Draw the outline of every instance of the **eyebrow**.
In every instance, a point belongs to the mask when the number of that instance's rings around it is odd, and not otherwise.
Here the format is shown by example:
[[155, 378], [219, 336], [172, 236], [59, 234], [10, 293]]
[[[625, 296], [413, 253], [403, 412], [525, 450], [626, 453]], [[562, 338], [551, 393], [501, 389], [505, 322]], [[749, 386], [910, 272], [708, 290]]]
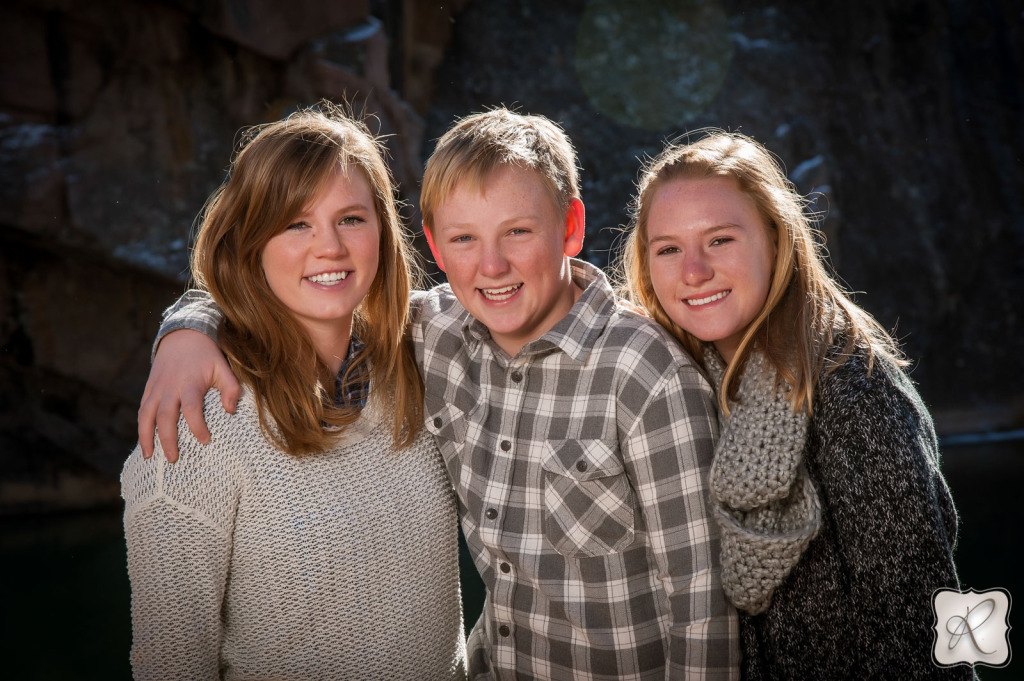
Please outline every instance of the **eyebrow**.
[[[702, 237], [719, 230], [738, 229], [743, 229], [740, 225], [733, 223], [720, 223], [722, 224], [713, 225], [703, 229], [699, 233]], [[668, 235], [660, 236], [648, 240], [649, 245], [666, 241], [673, 241], [675, 237]]]
[[[359, 211], [371, 212], [371, 207], [365, 204], [359, 203], [354, 203], [342, 207], [334, 211], [334, 215]], [[305, 208], [294, 218], [297, 220], [307, 219], [311, 211]]]
[[[520, 215], [514, 216], [497, 223], [497, 227], [505, 227], [512, 226], [518, 223], [528, 222], [536, 224], [542, 222], [543, 218], [539, 215], [525, 213]], [[453, 223], [435, 224], [434, 226], [438, 231], [447, 229], [460, 230], [474, 226], [473, 224], [464, 222], [451, 222]]]

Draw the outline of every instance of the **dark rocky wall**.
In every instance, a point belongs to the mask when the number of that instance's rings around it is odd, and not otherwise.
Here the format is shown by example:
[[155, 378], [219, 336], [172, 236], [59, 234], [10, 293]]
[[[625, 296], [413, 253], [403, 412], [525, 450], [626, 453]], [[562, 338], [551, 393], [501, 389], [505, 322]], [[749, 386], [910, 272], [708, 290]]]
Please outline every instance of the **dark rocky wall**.
[[[154, 0], [43, 1], [0, 4], [0, 486], [0, 514], [112, 503], [118, 496], [117, 474], [134, 443], [136, 411], [148, 370], [149, 349], [163, 309], [179, 295], [186, 280], [190, 228], [205, 199], [223, 179], [238, 128], [272, 120], [322, 97], [349, 100], [387, 139], [393, 172], [402, 185], [415, 191], [421, 170], [422, 117], [390, 87], [393, 70], [415, 91], [429, 92], [431, 72], [451, 31], [451, 9], [401, 0], [377, 5], [391, 26], [372, 16], [369, 1], [317, 2]], [[386, 33], [393, 26], [403, 34], [401, 51]], [[403, 17], [417, 15], [418, 27], [403, 26]], [[389, 65], [389, 52], [410, 57]]]
[[526, 1], [473, 3], [458, 19], [454, 43], [436, 78], [440, 86], [428, 120], [428, 139], [436, 138], [454, 117], [501, 102], [562, 121], [581, 156], [588, 217], [587, 258], [603, 265], [625, 214], [641, 156], [657, 153], [663, 140], [707, 126], [738, 130], [756, 137], [780, 156], [802, 193], [816, 192], [816, 208], [829, 211], [823, 226], [834, 267], [863, 305], [898, 335], [916, 366], [913, 373], [943, 432], [1024, 427], [1024, 110], [1024, 11], [1013, 0], [886, 0], [868, 3], [815, 2], [671, 1], [632, 3], [598, 0], [557, 3]]
[[1024, 15], [1011, 0], [884, 0], [875, 3], [694, 1], [650, 2], [503, 0], [445, 3], [405, 0], [335, 2], [254, 0], [14, 1], [0, 8], [0, 513], [106, 503], [116, 498], [116, 475], [134, 440], [135, 416], [160, 311], [184, 286], [190, 227], [207, 194], [221, 181], [238, 127], [275, 119], [320, 97], [350, 97], [388, 133], [393, 168], [413, 205], [424, 157], [453, 118], [503, 102], [563, 123], [580, 151], [589, 226], [586, 257], [605, 265], [642, 155], [656, 153], [662, 140], [707, 125], [743, 130], [777, 151], [803, 192], [816, 191], [834, 264], [862, 303], [903, 339], [923, 392], [944, 431], [1024, 427], [1024, 355], [1020, 301], [1024, 292], [1024, 167], [1021, 162]]

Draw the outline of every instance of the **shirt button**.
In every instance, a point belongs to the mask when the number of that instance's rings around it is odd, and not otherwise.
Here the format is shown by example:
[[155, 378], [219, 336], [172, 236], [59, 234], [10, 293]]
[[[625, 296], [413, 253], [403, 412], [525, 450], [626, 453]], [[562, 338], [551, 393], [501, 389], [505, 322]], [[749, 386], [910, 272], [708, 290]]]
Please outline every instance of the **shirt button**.
[[501, 625], [498, 630], [498, 633], [503, 637], [507, 637], [511, 634], [510, 629], [507, 625]]
[[443, 422], [441, 418], [440, 417], [436, 417], [433, 421], [433, 425], [434, 425], [436, 429], [441, 427]]
[[581, 472], [585, 472], [588, 468], [588, 464], [585, 460], [581, 460], [576, 463], [576, 469]]
[[488, 508], [485, 513], [486, 518], [490, 520], [494, 520], [498, 514], [497, 510], [493, 508]]
[[510, 572], [510, 566], [507, 562], [503, 562], [500, 564], [500, 568], [501, 572], [506, 574]]
[[512, 445], [511, 446], [511, 442], [507, 440], [503, 440], [500, 445], [501, 450], [506, 452], [510, 450]]
[[517, 383], [521, 382], [522, 378], [523, 378], [522, 373], [518, 371], [514, 371], [511, 375], [511, 377], [512, 381]]

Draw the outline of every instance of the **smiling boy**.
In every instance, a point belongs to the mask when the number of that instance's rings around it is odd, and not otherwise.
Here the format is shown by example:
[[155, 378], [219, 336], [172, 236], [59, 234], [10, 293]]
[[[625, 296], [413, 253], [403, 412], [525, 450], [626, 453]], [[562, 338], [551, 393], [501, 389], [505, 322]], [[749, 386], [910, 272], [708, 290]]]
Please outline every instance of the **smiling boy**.
[[[425, 425], [436, 437], [458, 498], [464, 535], [487, 590], [484, 610], [469, 639], [470, 677], [508, 679], [613, 679], [738, 678], [739, 648], [736, 617], [721, 591], [716, 528], [707, 513], [706, 482], [717, 432], [711, 389], [683, 352], [657, 324], [617, 305], [607, 280], [597, 268], [574, 258], [582, 248], [585, 223], [574, 150], [564, 132], [547, 119], [498, 109], [464, 118], [441, 138], [425, 170], [421, 204], [429, 247], [450, 282], [420, 296], [414, 304], [412, 331], [425, 382]], [[213, 330], [189, 310], [164, 322], [163, 333], [186, 325]], [[156, 406], [142, 408], [139, 433], [151, 442]]]

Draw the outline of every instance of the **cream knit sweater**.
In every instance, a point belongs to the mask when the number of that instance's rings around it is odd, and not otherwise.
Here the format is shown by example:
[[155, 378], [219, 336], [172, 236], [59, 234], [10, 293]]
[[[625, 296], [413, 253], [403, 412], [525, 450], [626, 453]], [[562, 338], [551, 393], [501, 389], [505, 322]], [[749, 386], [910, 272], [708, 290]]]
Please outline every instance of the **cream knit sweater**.
[[213, 438], [206, 447], [195, 441], [183, 420], [179, 422], [179, 462], [169, 465], [160, 450], [146, 461], [137, 447], [125, 464], [121, 477], [132, 596], [133, 643], [131, 658], [136, 679], [461, 679], [466, 672], [459, 585], [455, 501], [439, 453], [425, 431], [411, 448], [397, 452], [392, 445], [390, 417], [375, 406], [375, 399], [331, 451], [295, 458], [270, 445], [260, 431], [253, 397], [246, 390], [234, 416], [223, 411], [217, 390], [206, 395], [205, 417]]

